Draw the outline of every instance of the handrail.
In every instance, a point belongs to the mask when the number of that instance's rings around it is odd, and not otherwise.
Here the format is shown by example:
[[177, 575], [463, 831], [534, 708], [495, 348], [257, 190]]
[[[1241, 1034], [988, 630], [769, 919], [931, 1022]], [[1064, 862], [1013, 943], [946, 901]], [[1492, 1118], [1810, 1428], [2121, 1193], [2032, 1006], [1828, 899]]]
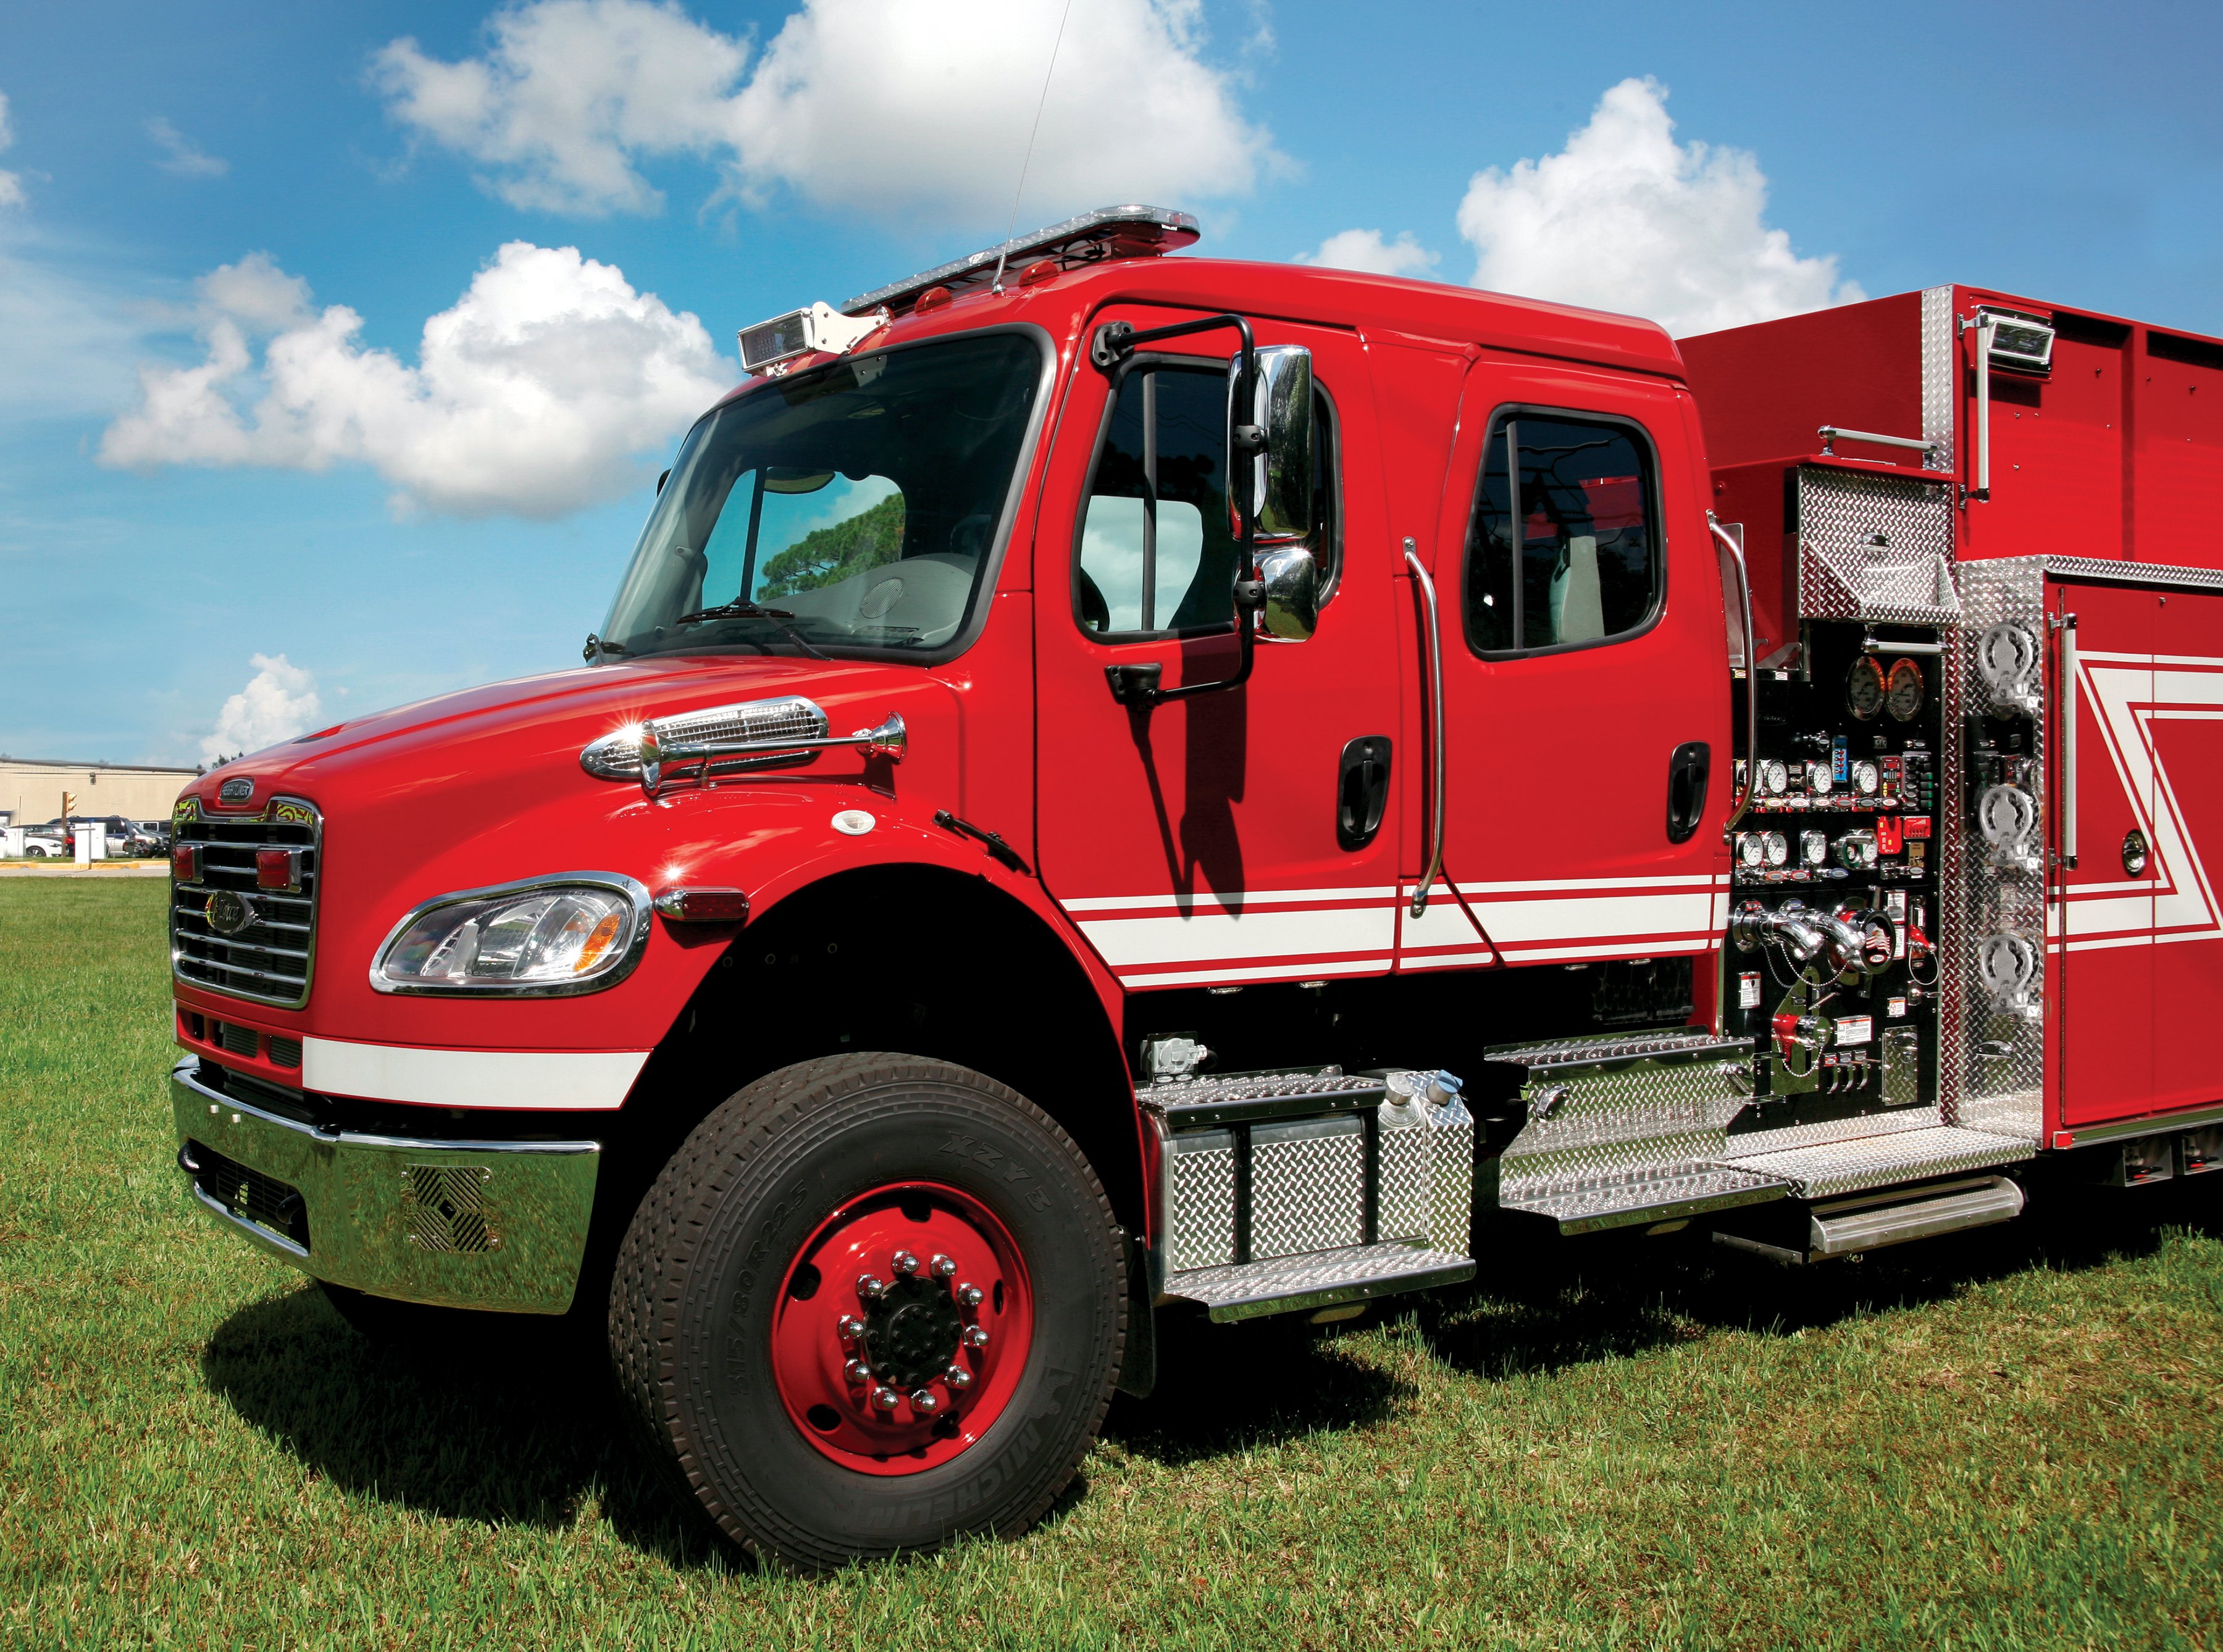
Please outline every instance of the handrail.
[[[1976, 474], [1974, 487], [1964, 489], [1964, 500], [1988, 501], [1990, 495], [1991, 449], [1989, 383], [1991, 355], [1997, 330], [1997, 318], [1980, 311], [1980, 319], [1974, 324], [1977, 336], [1975, 368]], [[1970, 324], [1962, 323], [1964, 331]]]
[[1429, 759], [1432, 790], [1429, 855], [1426, 866], [1413, 898], [1410, 914], [1416, 919], [1424, 914], [1430, 889], [1441, 870], [1444, 857], [1445, 810], [1441, 644], [1436, 593], [1431, 577], [1417, 556], [1416, 540], [1408, 537], [1403, 540], [1404, 560], [1412, 570], [1423, 597], [1428, 631], [1424, 642], [1429, 665]]
[[1927, 455], [1936, 452], [1942, 444], [1933, 441], [1891, 436], [1826, 424], [1817, 428], [1817, 434], [1823, 440], [1822, 455], [1835, 457], [1832, 444], [1836, 440], [1843, 439], [1921, 452]]
[[1748, 811], [1755, 783], [1757, 766], [1757, 652], [1754, 641], [1749, 582], [1742, 546], [1722, 525], [1713, 512], [1706, 513], [1710, 532], [1729, 550], [1737, 575], [1742, 613], [1741, 642], [1746, 682], [1746, 763], [1736, 804], [1724, 825], [1724, 836], [1736, 826]]
[[2066, 612], [2060, 616], [2061, 640], [2062, 787], [2061, 860], [2064, 868], [2073, 870], [2078, 866], [2077, 770], [2077, 719], [2081, 669], [2079, 656], [2076, 613]]

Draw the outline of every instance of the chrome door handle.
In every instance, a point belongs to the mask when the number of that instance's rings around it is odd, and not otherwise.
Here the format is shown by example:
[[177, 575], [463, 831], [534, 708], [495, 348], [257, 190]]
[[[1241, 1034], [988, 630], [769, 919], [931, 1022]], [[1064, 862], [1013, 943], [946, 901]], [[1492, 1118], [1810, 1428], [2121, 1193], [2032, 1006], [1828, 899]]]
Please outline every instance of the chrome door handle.
[[1416, 555], [1416, 540], [1408, 537], [1403, 540], [1404, 560], [1413, 573], [1424, 602], [1426, 635], [1421, 639], [1428, 666], [1429, 697], [1427, 751], [1432, 792], [1427, 864], [1411, 902], [1411, 915], [1417, 919], [1425, 913], [1430, 889], [1440, 871], [1444, 857], [1445, 808], [1441, 648], [1436, 593], [1431, 577]]

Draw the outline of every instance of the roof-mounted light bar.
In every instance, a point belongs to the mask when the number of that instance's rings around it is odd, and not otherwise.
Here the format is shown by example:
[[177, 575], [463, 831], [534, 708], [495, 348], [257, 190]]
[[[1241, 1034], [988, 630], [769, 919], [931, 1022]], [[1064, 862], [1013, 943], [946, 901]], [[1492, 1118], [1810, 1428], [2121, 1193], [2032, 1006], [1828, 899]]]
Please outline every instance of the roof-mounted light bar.
[[1136, 204], [1097, 209], [848, 299], [839, 310], [851, 317], [884, 307], [899, 311], [932, 287], [942, 286], [956, 292], [990, 283], [1000, 266], [1014, 270], [1047, 257], [1066, 268], [1114, 259], [1158, 255], [1193, 244], [1201, 234], [1196, 217], [1181, 211]]
[[738, 340], [744, 370], [756, 375], [785, 362], [816, 352], [843, 355], [889, 321], [886, 310], [855, 318], [836, 312], [822, 301], [739, 330]]

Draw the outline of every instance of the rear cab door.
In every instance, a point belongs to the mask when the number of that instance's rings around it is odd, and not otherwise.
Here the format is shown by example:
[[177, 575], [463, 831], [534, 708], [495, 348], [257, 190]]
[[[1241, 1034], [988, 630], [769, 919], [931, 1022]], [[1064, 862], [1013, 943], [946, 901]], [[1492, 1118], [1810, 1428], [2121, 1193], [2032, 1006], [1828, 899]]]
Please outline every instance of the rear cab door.
[[[1705, 529], [1702, 441], [1689, 393], [1659, 379], [1485, 352], [1468, 371], [1441, 508], [1426, 550], [1439, 606], [1447, 743], [1444, 877], [1488, 939], [1485, 947], [1436, 945], [1415, 926], [1400, 968], [1452, 967], [1480, 961], [1581, 966], [1612, 960], [1691, 960], [1692, 1012], [1710, 1014], [1715, 954], [1726, 915], [1728, 864], [1721, 834], [1733, 782], [1727, 632], [1718, 565]], [[1693, 757], [1708, 772], [1702, 798], [1694, 794]]]

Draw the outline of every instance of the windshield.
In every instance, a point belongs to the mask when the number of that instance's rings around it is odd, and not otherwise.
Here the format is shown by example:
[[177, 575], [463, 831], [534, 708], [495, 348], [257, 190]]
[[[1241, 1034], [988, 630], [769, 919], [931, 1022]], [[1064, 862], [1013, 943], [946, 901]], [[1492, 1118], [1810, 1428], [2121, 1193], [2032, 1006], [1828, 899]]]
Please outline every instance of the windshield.
[[839, 363], [766, 384], [707, 415], [689, 435], [646, 525], [601, 636], [604, 653], [621, 656], [711, 649], [814, 653], [937, 650], [959, 637], [971, 612], [1002, 521], [1042, 376], [1042, 352], [1030, 335], [1005, 333], [962, 337]]

